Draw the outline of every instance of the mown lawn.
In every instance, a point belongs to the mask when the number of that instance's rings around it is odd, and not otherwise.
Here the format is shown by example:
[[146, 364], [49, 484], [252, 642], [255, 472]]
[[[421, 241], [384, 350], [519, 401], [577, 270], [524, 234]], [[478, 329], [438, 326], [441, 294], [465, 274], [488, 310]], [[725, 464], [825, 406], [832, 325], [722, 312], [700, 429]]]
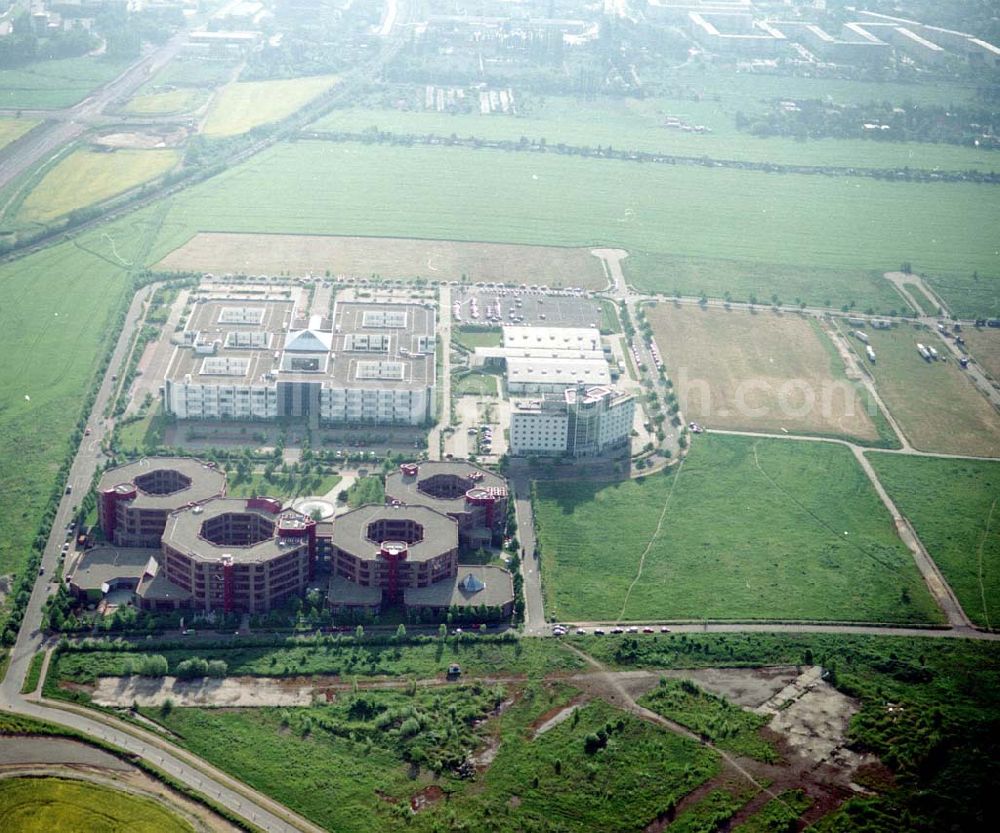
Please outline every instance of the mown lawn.
[[[874, 364], [864, 361], [874, 376], [878, 392], [914, 448], [925, 451], [982, 456], [1000, 456], [1000, 416], [959, 367], [946, 345], [931, 331], [908, 324], [903, 324], [890, 330], [868, 330], [869, 339], [877, 358]], [[917, 343], [935, 347], [943, 360], [927, 361], [918, 354]], [[850, 339], [853, 348], [863, 357], [862, 344], [855, 339]]]
[[124, 192], [165, 173], [176, 165], [181, 156], [174, 150], [150, 150], [118, 149], [113, 151], [85, 149], [74, 152], [56, 164], [26, 196], [15, 218], [20, 223], [43, 223]]
[[1000, 479], [1000, 462], [925, 458], [873, 453], [868, 455], [882, 482], [900, 511], [913, 525], [916, 532], [954, 591], [968, 616], [978, 625], [987, 626], [1000, 624]]
[[848, 449], [830, 444], [703, 435], [694, 438], [693, 447], [678, 475], [676, 467], [645, 479], [613, 483], [571, 482], [537, 482], [535, 508], [542, 549], [542, 572], [548, 612], [558, 620], [775, 619], [898, 622], [935, 622], [942, 621], [907, 550], [895, 535], [891, 519]]
[[35, 62], [16, 69], [0, 70], [0, 108], [25, 108], [56, 109], [74, 105], [97, 87], [111, 80], [125, 70], [130, 61], [87, 56], [83, 57]]
[[255, 127], [285, 118], [331, 87], [338, 80], [333, 76], [314, 76], [316, 77], [234, 83], [223, 88], [212, 103], [202, 129], [205, 135], [215, 137], [231, 136], [243, 133]]
[[[519, 142], [522, 137], [535, 142], [543, 140], [553, 150], [560, 145], [600, 147], [684, 156], [796, 165], [890, 168], [934, 168], [946, 170], [996, 169], [992, 151], [945, 144], [890, 142], [850, 138], [801, 141], [783, 137], [760, 138], [735, 129], [734, 116], [737, 111], [748, 113], [765, 110], [766, 103], [748, 98], [717, 101], [659, 97], [636, 99], [582, 99], [554, 96], [540, 98], [528, 96], [517, 115], [466, 113], [439, 113], [435, 111], [352, 107], [333, 110], [310, 127], [320, 131], [360, 133], [375, 127], [382, 132], [464, 138], [471, 136], [486, 140]], [[712, 132], [699, 134], [664, 127], [666, 114], [709, 128]]]
[[0, 118], [0, 149], [22, 136], [36, 126], [39, 122], [28, 119], [20, 119]]
[[[902, 307], [899, 295], [876, 274], [910, 260], [918, 269], [955, 275], [956, 286], [972, 285], [973, 270], [988, 274], [995, 266], [994, 230], [1000, 211], [1000, 192], [977, 185], [903, 183], [680, 166], [657, 166], [561, 156], [427, 147], [398, 147], [302, 141], [277, 145], [177, 197], [157, 248], [161, 256], [202, 230], [403, 236], [569, 246], [616, 245], [633, 253], [624, 263], [630, 281], [646, 291], [723, 294], [729, 290], [737, 300], [755, 292], [812, 302], [885, 310]], [[702, 280], [718, 263], [735, 263], [719, 285]], [[980, 280], [975, 297], [993, 305], [990, 281]], [[678, 258], [707, 266], [677, 273], [669, 266]], [[773, 279], [758, 275], [763, 263], [782, 269]], [[800, 271], [816, 279], [792, 285]]]

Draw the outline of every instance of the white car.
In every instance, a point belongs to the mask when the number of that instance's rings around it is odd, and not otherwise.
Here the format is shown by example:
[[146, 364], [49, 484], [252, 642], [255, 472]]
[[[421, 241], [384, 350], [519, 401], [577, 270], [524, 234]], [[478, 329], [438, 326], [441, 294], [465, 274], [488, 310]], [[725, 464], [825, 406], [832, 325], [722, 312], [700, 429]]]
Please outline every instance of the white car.
[[586, 635], [587, 633], [586, 629], [582, 628], [579, 628], [575, 631], [576, 635]]

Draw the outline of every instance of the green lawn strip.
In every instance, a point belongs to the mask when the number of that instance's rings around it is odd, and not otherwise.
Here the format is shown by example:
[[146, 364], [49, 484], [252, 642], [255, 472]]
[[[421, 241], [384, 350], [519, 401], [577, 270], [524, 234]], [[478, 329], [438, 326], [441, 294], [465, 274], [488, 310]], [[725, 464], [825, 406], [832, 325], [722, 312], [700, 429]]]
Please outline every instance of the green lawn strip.
[[691, 681], [662, 678], [657, 688], [640, 699], [641, 704], [666, 717], [690, 729], [723, 749], [768, 763], [778, 762], [779, 756], [772, 744], [759, 735], [759, 730], [768, 723], [768, 719], [732, 704], [722, 698], [704, 691]]
[[40, 651], [33, 656], [21, 688], [21, 694], [28, 694], [33, 692], [38, 688], [45, 657], [45, 651]]
[[269, 496], [287, 498], [315, 495], [324, 495], [333, 490], [342, 479], [340, 475], [327, 475], [311, 473], [305, 476], [294, 472], [286, 475], [276, 472], [270, 480], [263, 473], [251, 475], [249, 479], [235, 479], [231, 474], [226, 487], [227, 495], [235, 497]]
[[903, 515], [910, 521], [918, 535], [958, 598], [968, 616], [979, 626], [1000, 625], [1000, 462], [927, 458], [871, 453], [868, 457], [884, 486]]
[[[572, 620], [757, 619], [936, 623], [942, 620], [906, 548], [895, 535], [890, 518], [850, 451], [837, 445], [708, 435], [697, 438], [678, 476], [675, 469], [643, 479], [613, 483], [573, 482], [537, 482], [535, 504], [547, 607], [555, 618]], [[640, 558], [652, 539], [637, 582]]]
[[924, 315], [933, 316], [939, 314], [939, 307], [931, 302], [919, 286], [914, 283], [903, 283], [903, 288], [906, 289], [917, 304]]
[[812, 804], [812, 800], [801, 790], [790, 790], [782, 793], [776, 798], [768, 802], [764, 807], [741, 824], [732, 829], [732, 833], [787, 833], [797, 829], [796, 822], [803, 812]]
[[474, 352], [476, 347], [499, 347], [502, 343], [502, 336], [500, 328], [457, 327], [452, 329], [452, 342], [459, 344], [470, 352]]
[[494, 396], [498, 396], [497, 385], [497, 377], [488, 373], [470, 372], [460, 375], [456, 375], [453, 380], [452, 391], [454, 395]]
[[451, 663], [459, 663], [466, 675], [521, 674], [534, 677], [548, 673], [569, 672], [582, 668], [582, 661], [547, 640], [504, 640], [488, 636], [462, 639], [451, 637], [444, 641], [428, 639], [427, 643], [395, 645], [354, 644], [354, 637], [333, 638], [317, 644], [305, 643], [283, 647], [172, 647], [160, 648], [149, 643], [137, 644], [134, 651], [108, 650], [70, 651], [54, 656], [46, 682], [60, 680], [89, 684], [100, 676], [118, 676], [124, 674], [126, 661], [140, 654], [164, 655], [172, 672], [178, 663], [193, 656], [227, 661], [229, 675], [286, 676], [325, 674], [361, 679], [386, 676], [410, 676], [418, 679], [443, 676]]
[[[1000, 192], [971, 183], [907, 183], [798, 175], [775, 176], [761, 172], [687, 166], [647, 166], [609, 160], [438, 147], [404, 147], [302, 141], [278, 144], [176, 197], [156, 250], [161, 257], [199, 230], [373, 235], [574, 246], [615, 245], [634, 253], [624, 264], [631, 280], [644, 288], [670, 292], [678, 282], [660, 258], [735, 262], [734, 281], [745, 264], [774, 264], [785, 271], [760, 287], [767, 297], [776, 292], [789, 303], [795, 295], [810, 303], [856, 304], [859, 309], [900, 306], [899, 295], [884, 281], [874, 281], [870, 275], [908, 260], [924, 272], [971, 276], [976, 269], [987, 275], [994, 267], [992, 230], [1000, 210]], [[702, 280], [683, 280], [681, 289], [690, 295], [702, 290]], [[980, 281], [980, 293], [987, 302], [993, 298], [987, 282]], [[826, 278], [820, 282], [796, 277], [801, 273]], [[460, 186], [470, 180], [480, 184], [475, 190]], [[252, 199], [266, 188], [269, 200]], [[274, 187], [275, 172], [280, 172], [280, 187]]]
[[617, 305], [613, 302], [603, 298], [600, 302], [601, 308], [601, 314], [600, 331], [602, 335], [607, 335], [618, 334], [622, 332], [622, 328]]

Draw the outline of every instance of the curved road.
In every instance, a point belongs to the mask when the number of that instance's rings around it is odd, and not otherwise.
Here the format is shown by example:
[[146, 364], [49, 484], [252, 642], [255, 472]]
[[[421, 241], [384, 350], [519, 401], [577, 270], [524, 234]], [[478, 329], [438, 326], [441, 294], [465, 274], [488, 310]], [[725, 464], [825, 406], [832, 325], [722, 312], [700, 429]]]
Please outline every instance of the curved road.
[[145, 303], [155, 286], [139, 289], [133, 299], [106, 374], [101, 383], [87, 426], [90, 432], [81, 443], [71, 468], [68, 482], [73, 488], [73, 494], [64, 496], [58, 508], [42, 559], [46, 575], [36, 580], [15, 645], [11, 650], [11, 661], [0, 687], [0, 708], [34, 717], [74, 729], [103, 740], [140, 757], [168, 773], [194, 790], [220, 802], [264, 830], [285, 833], [300, 831], [319, 833], [320, 829], [272, 800], [153, 734], [111, 717], [67, 705], [56, 706], [20, 695], [20, 691], [32, 657], [43, 648], [42, 609], [45, 599], [56, 589], [51, 580], [55, 576], [66, 527], [72, 517], [78, 497], [87, 490], [102, 458], [101, 442], [113, 429], [113, 421], [100, 418], [115, 388], [110, 376], [121, 372]]

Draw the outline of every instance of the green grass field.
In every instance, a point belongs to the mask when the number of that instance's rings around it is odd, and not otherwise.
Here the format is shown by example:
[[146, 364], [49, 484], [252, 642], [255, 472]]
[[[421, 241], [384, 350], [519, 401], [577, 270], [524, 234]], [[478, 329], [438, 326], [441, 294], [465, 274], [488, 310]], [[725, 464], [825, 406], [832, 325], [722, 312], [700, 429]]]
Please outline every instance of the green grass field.
[[1000, 506], [1000, 463], [911, 457], [873, 453], [868, 455], [882, 482], [899, 509], [909, 520], [957, 596], [968, 616], [978, 625], [988, 626], [1000, 624]]
[[280, 497], [284, 499], [310, 495], [323, 495], [335, 488], [342, 478], [338, 475], [323, 475], [311, 474], [305, 477], [299, 474], [283, 475], [277, 472], [271, 480], [266, 479], [263, 474], [254, 474], [249, 480], [235, 480], [235, 472], [229, 475], [226, 491], [228, 496], [241, 497], [266, 496]]
[[21, 694], [29, 694], [34, 692], [37, 688], [41, 677], [41, 672], [44, 664], [45, 654], [44, 650], [33, 655], [21, 689]]
[[[895, 535], [889, 516], [847, 448], [830, 445], [707, 435], [697, 438], [678, 476], [673, 470], [643, 480], [617, 483], [572, 483], [538, 482], [535, 508], [542, 548], [542, 573], [549, 615], [567, 620], [774, 619], [898, 622], [939, 622], [942, 617], [927, 593], [909, 553]], [[639, 574], [641, 558], [648, 544], [649, 549]]]
[[195, 108], [204, 102], [206, 96], [198, 90], [189, 88], [179, 88], [167, 91], [144, 93], [133, 97], [122, 110], [127, 113], [137, 115], [160, 115], [187, 112]]
[[36, 126], [39, 122], [34, 120], [26, 119], [22, 119], [0, 118], [0, 149], [19, 138]]
[[[402, 111], [388, 108], [368, 109], [355, 107], [334, 110], [311, 126], [315, 130], [358, 133], [374, 127], [382, 131], [404, 134], [474, 137], [496, 141], [544, 140], [551, 149], [561, 145], [603, 147], [694, 157], [796, 165], [890, 168], [901, 167], [952, 170], [996, 170], [998, 162], [993, 151], [944, 144], [875, 142], [862, 139], [825, 139], [802, 142], [782, 137], [759, 138], [736, 130], [733, 117], [736, 111], [751, 112], [747, 100], [722, 102], [661, 98], [588, 100], [547, 96], [544, 101], [530, 100], [527, 113], [518, 116], [438, 113], [433, 111]], [[710, 128], [712, 133], [699, 134], [663, 127], [667, 115]]]
[[186, 833], [193, 833], [192, 826], [151, 799], [81, 781], [46, 777], [0, 778], [0, 828], [8, 833], [48, 833], [52, 831], [72, 830], [78, 833]]
[[0, 282], [7, 302], [0, 306], [0, 350], [6, 359], [0, 366], [0, 490], [15, 508], [0, 517], [0, 576], [18, 569], [25, 561], [44, 506], [53, 487], [61, 494], [63, 485], [52, 482], [68, 447], [67, 442], [80, 413], [82, 396], [98, 366], [129, 282], [127, 264], [144, 259], [148, 245], [159, 228], [159, 212], [155, 209], [134, 213], [125, 219], [47, 249], [0, 265]]
[[231, 136], [246, 132], [255, 127], [285, 118], [333, 86], [337, 80], [335, 76], [315, 76], [304, 78], [247, 82], [238, 82], [223, 88], [212, 103], [202, 129], [204, 135], [212, 137]]
[[472, 372], [453, 379], [452, 392], [456, 395], [468, 395], [494, 397], [498, 395], [498, 382], [497, 377], [489, 374]]
[[[160, 257], [186, 242], [198, 230], [399, 236], [574, 246], [619, 245], [633, 253], [623, 264], [630, 280], [644, 290], [722, 295], [729, 290], [737, 300], [755, 291], [816, 303], [851, 304], [883, 310], [903, 307], [898, 292], [868, 271], [894, 269], [905, 259], [933, 274], [939, 269], [953, 274], [956, 288], [977, 269], [987, 275], [995, 266], [993, 229], [1000, 214], [1000, 190], [964, 184], [916, 184], [686, 167], [653, 166], [556, 156], [422, 147], [404, 148], [304, 141], [273, 146], [253, 159], [185, 192], [174, 201], [156, 249]], [[988, 279], [978, 281], [975, 292], [987, 306], [997, 302]], [[766, 264], [782, 267], [778, 277], [759, 279]], [[678, 260], [691, 265], [678, 271]], [[255, 199], [266, 190], [269, 200]]]
[[[471, 782], [447, 773], [435, 778], [428, 770], [437, 746], [449, 744], [455, 696], [475, 703], [476, 689], [418, 693], [414, 697], [386, 692], [367, 692], [356, 698], [347, 696], [328, 706], [305, 709], [174, 709], [166, 718], [150, 713], [180, 735], [186, 746], [329, 829], [349, 833], [400, 829], [401, 824], [418, 832], [454, 828], [454, 820], [461, 818], [470, 830], [487, 829], [503, 833], [527, 830], [634, 832], [719, 770], [715, 754], [600, 702], [585, 705], [574, 720], [567, 720], [534, 740], [530, 725], [540, 716], [566, 702], [573, 692], [561, 686], [531, 686], [502, 693], [511, 701], [501, 717], [491, 717], [476, 730], [480, 746], [491, 736], [500, 740], [495, 760]], [[395, 707], [438, 716], [433, 726], [423, 727], [403, 746], [394, 739], [399, 731], [388, 718]], [[606, 747], [590, 754], [583, 748], [586, 735], [611, 726]], [[402, 756], [410, 756], [425, 743], [427, 763], [407, 773]], [[428, 802], [420, 812], [411, 814], [411, 800], [435, 792], [442, 800]]]
[[[906, 436], [915, 448], [925, 451], [984, 456], [1000, 456], [1000, 416], [977, 390], [952, 358], [948, 349], [933, 332], [906, 323], [890, 330], [868, 330], [869, 339], [878, 359], [873, 365], [863, 360], [874, 376], [879, 393]], [[925, 361], [917, 351], [917, 343], [933, 346], [946, 361]], [[863, 356], [859, 348], [864, 346], [855, 339], [850, 339], [853, 348]]]
[[0, 70], [0, 108], [24, 108], [55, 109], [71, 106], [86, 97], [91, 91], [115, 78], [127, 68], [129, 62], [113, 60], [102, 57], [82, 57], [38, 62], [17, 69]]
[[57, 163], [26, 196], [15, 219], [22, 223], [43, 223], [65, 215], [76, 209], [83, 208], [114, 196], [164, 174], [176, 165], [181, 156], [174, 150], [148, 150], [120, 149], [112, 152], [83, 149], [74, 152]]

